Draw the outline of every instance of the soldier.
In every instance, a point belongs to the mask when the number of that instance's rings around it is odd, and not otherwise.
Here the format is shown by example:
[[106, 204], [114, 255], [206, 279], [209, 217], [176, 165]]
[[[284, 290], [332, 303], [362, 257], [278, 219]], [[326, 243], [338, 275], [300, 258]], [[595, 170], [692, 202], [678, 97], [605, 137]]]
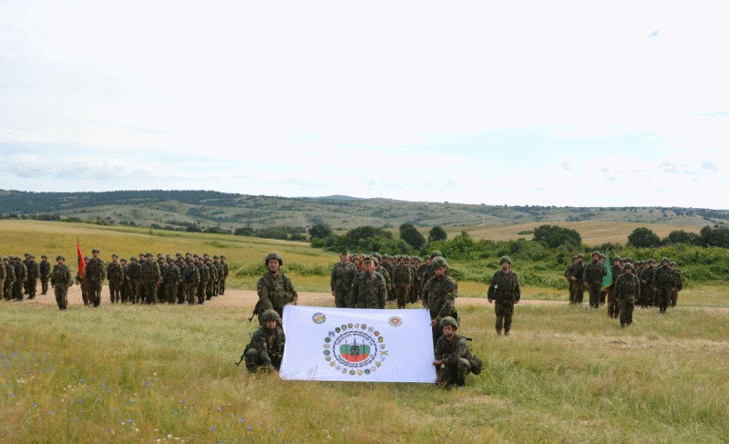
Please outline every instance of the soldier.
[[673, 288], [675, 277], [674, 273], [670, 268], [670, 260], [665, 256], [661, 261], [660, 267], [654, 272], [654, 284], [658, 290], [656, 292], [657, 296], [656, 298], [660, 313], [665, 313], [671, 298], [672, 286]]
[[172, 257], [168, 257], [168, 265], [165, 270], [163, 279], [164, 285], [164, 289], [167, 303], [174, 304], [177, 298], [177, 290], [178, 286], [181, 281], [181, 272], [179, 268]]
[[220, 265], [222, 268], [222, 275], [220, 281], [220, 289], [219, 294], [224, 296], [225, 287], [227, 278], [229, 274], [229, 268], [226, 259], [225, 255], [220, 254]]
[[436, 384], [444, 388], [448, 388], [454, 384], [459, 388], [465, 387], [465, 376], [471, 372], [478, 375], [482, 368], [482, 361], [473, 355], [468, 347], [467, 338], [457, 334], [458, 324], [456, 320], [450, 316], [446, 316], [440, 320], [439, 326], [442, 330], [442, 334], [435, 344], [434, 349], [435, 360], [432, 362], [438, 369], [443, 364], [443, 368], [438, 370]]
[[121, 302], [122, 287], [124, 283], [125, 279], [123, 268], [118, 261], [118, 256], [115, 252], [112, 256], [112, 261], [107, 265], [106, 270], [107, 278], [108, 276], [110, 297], [111, 303]]
[[572, 264], [565, 272], [565, 276], [570, 283], [570, 304], [580, 304], [583, 302], [584, 286], [583, 275], [585, 266], [584, 266], [583, 261], [584, 255], [580, 252], [574, 259]]
[[162, 281], [161, 271], [157, 262], [155, 262], [153, 254], [150, 252], [146, 254], [146, 260], [142, 265], [141, 263], [140, 276], [141, 282], [144, 288], [145, 298], [145, 302], [148, 304], [157, 304], [157, 289]]
[[393, 290], [397, 303], [398, 308], [405, 308], [408, 301], [408, 293], [414, 278], [413, 272], [411, 266], [407, 263], [407, 259], [403, 256], [399, 256], [397, 265], [394, 269], [393, 282]]
[[100, 250], [93, 248], [92, 253], [93, 257], [86, 262], [86, 266], [84, 270], [84, 274], [86, 278], [88, 287], [88, 293], [89, 303], [93, 304], [94, 308], [100, 306], [101, 296], [101, 289], [102, 283], [105, 277], [105, 271], [102, 260], [99, 257]]
[[677, 264], [671, 260], [670, 267], [674, 274], [674, 278], [671, 293], [671, 297], [670, 306], [675, 307], [677, 303], [678, 292], [682, 290], [683, 285], [683, 281], [682, 276], [680, 272], [677, 268]]
[[189, 257], [187, 266], [184, 270], [183, 276], [182, 276], [185, 294], [185, 298], [189, 305], [194, 305], [196, 301], [195, 300], [196, 291], [200, 281], [200, 275], [193, 258]]
[[210, 257], [206, 257], [205, 266], [207, 267], [209, 272], [209, 276], [208, 285], [206, 291], [206, 299], [210, 300], [215, 294], [217, 286], [216, 284], [218, 279], [218, 272], [217, 268], [214, 264]]
[[26, 265], [27, 271], [26, 292], [30, 299], [34, 299], [36, 295], [37, 283], [40, 273], [38, 264], [35, 260], [35, 256], [31, 254], [28, 258]]
[[50, 275], [51, 267], [46, 255], [41, 255], [41, 262], [37, 265], [39, 265], [39, 270], [40, 278], [42, 289], [42, 295], [47, 295], [49, 277]]
[[428, 280], [425, 286], [422, 298], [423, 306], [429, 310], [433, 339], [435, 344], [442, 334], [442, 329], [439, 321], [448, 315], [458, 321], [458, 314], [455, 307], [455, 299], [457, 296], [458, 287], [456, 282], [452, 277], [448, 276], [448, 265], [446, 261], [443, 257], [439, 256], [432, 260], [434, 276]]
[[586, 266], [583, 272], [584, 285], [589, 289], [590, 305], [593, 308], [598, 308], [600, 301], [603, 277], [606, 276], [607, 272], [604, 264], [600, 263], [600, 253], [596, 251], [592, 253], [592, 262]]
[[617, 255], [612, 258], [613, 264], [611, 270], [611, 274], [612, 282], [608, 288], [608, 316], [611, 318], [618, 318], [619, 312], [619, 306], [617, 301], [614, 295], [614, 291], [615, 283], [617, 279], [622, 273], [621, 258]]
[[185, 274], [185, 270], [187, 269], [187, 264], [185, 259], [179, 251], [176, 256], [177, 260], [175, 261], [175, 265], [177, 265], [180, 271], [180, 280], [178, 284], [176, 292], [177, 296], [177, 304], [184, 304], [186, 299], [185, 294], [184, 288], [185, 284], [183, 278]]
[[644, 267], [638, 276], [641, 281], [641, 289], [640, 298], [638, 305], [645, 307], [649, 307], [656, 304], [656, 300], [655, 298], [657, 291], [654, 280], [655, 271], [655, 260], [651, 258], [644, 262]]
[[212, 264], [216, 271], [216, 278], [213, 289], [213, 296], [218, 296], [220, 293], [221, 282], [223, 275], [223, 270], [221, 265], [219, 261], [219, 256], [214, 254]]
[[146, 299], [145, 294], [145, 288], [141, 280], [141, 266], [147, 261], [145, 253], [140, 253], [139, 256], [138, 264], [140, 268], [140, 273], [138, 289], [138, 303], [145, 303]]
[[501, 335], [502, 327], [505, 336], [509, 336], [514, 309], [514, 305], [518, 304], [521, 295], [519, 282], [517, 274], [511, 270], [511, 262], [509, 257], [504, 256], [500, 260], [501, 269], [494, 274], [488, 292], [488, 300], [490, 304], [496, 301], [495, 306], [495, 312], [496, 318], [495, 327], [497, 335]]
[[[90, 302], [89, 295], [89, 286], [85, 267], [83, 270], [79, 269], [75, 277], [75, 280], [78, 285], [80, 285], [83, 303], [84, 303], [84, 306], [89, 306]], [[90, 258], [86, 256], [84, 258], [84, 263], [88, 263]]]
[[260, 369], [278, 372], [280, 368], [285, 346], [285, 335], [281, 326], [281, 318], [275, 310], [267, 309], [261, 314], [261, 326], [252, 336], [251, 341], [246, 347], [240, 360], [245, 360], [247, 370], [252, 373]]
[[257, 282], [257, 291], [259, 298], [259, 314], [269, 309], [273, 309], [279, 316], [283, 316], [283, 306], [291, 304], [296, 305], [298, 299], [298, 295], [290, 279], [279, 271], [283, 263], [281, 256], [276, 253], [270, 253], [265, 259], [264, 263], [268, 270]]
[[20, 257], [15, 256], [13, 262], [15, 273], [16, 279], [14, 283], [13, 290], [13, 298], [17, 301], [23, 301], [23, 291], [25, 284], [27, 280], [27, 269], [24, 263], [20, 261]]
[[387, 269], [381, 266], [381, 257], [378, 253], [378, 255], [373, 257], [373, 262], [375, 265], [375, 272], [380, 274], [385, 279], [386, 291], [386, 301], [390, 300], [389, 299], [389, 291], [388, 289], [392, 288], [392, 281], [390, 275], [387, 270]]
[[122, 281], [121, 288], [121, 302], [125, 303], [129, 301], [130, 293], [130, 280], [127, 276], [128, 266], [128, 261], [124, 258], [120, 258], [119, 260], [124, 277]]
[[350, 299], [349, 306], [353, 308], [358, 308], [381, 309], [385, 307], [387, 295], [386, 284], [384, 277], [380, 274], [375, 272], [375, 260], [370, 256], [365, 256], [362, 260], [363, 271], [357, 274], [354, 279], [350, 291]]
[[57, 263], [50, 274], [51, 285], [54, 289], [56, 299], [59, 310], [66, 310], [68, 303], [67, 298], [68, 288], [72, 286], [73, 282], [70, 270], [65, 264], [65, 257], [61, 255], [56, 257]]
[[196, 266], [199, 273], [200, 278], [197, 290], [198, 304], [203, 304], [206, 298], [206, 292], [210, 276], [208, 267], [204, 263], [203, 258], [198, 256], [197, 259]]
[[3, 295], [5, 300], [11, 300], [13, 297], [13, 291], [15, 284], [16, 278], [15, 271], [15, 267], [11, 263], [10, 257], [3, 257], [3, 263], [5, 270], [5, 276], [3, 290]]
[[333, 267], [330, 280], [331, 295], [334, 296], [335, 306], [338, 308], [347, 308], [349, 303], [349, 292], [356, 273], [356, 267], [350, 261], [350, 255], [348, 251], [343, 251], [340, 255], [340, 262]]
[[633, 274], [634, 270], [632, 263], [627, 263], [624, 267], [624, 271], [616, 281], [614, 293], [619, 305], [619, 315], [621, 328], [632, 324], [632, 316], [637, 296], [640, 292], [641, 283], [638, 277]]
[[131, 261], [127, 268], [125, 275], [129, 283], [129, 301], [134, 304], [144, 301], [140, 296], [141, 276], [141, 266], [134, 255], [130, 257]]
[[5, 284], [8, 278], [8, 273], [7, 268], [5, 264], [5, 258], [3, 258], [0, 262], [0, 297], [7, 299], [6, 295], [5, 294]]

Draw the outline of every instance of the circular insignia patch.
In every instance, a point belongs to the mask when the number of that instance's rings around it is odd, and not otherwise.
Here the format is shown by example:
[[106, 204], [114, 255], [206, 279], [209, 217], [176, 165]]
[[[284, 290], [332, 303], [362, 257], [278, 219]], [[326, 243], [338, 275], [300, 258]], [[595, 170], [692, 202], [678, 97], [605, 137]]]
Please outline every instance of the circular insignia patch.
[[350, 325], [342, 325], [329, 333], [323, 340], [323, 355], [328, 365], [334, 364], [335, 369], [351, 376], [361, 376], [371, 374], [385, 362], [388, 354], [385, 345], [385, 338], [371, 326], [363, 324], [352, 324]]
[[325, 322], [326, 318], [326, 316], [322, 313], [315, 313], [312, 317], [313, 322], [317, 324], [321, 324]]
[[394, 327], [399, 327], [401, 324], [402, 326], [402, 320], [400, 317], [394, 316], [389, 319], [389, 321], [390, 325]]

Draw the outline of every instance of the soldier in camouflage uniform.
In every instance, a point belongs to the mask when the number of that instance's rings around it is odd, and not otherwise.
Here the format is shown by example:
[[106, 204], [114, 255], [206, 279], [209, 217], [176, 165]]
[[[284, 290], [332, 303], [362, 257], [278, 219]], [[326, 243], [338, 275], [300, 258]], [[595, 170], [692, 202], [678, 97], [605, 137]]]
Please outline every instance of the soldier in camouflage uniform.
[[182, 278], [183, 280], [185, 294], [185, 298], [189, 305], [194, 305], [196, 301], [195, 300], [196, 291], [200, 281], [200, 275], [198, 269], [195, 265], [194, 259], [191, 256], [188, 260], [188, 264], [184, 271]]
[[633, 273], [634, 269], [632, 263], [628, 263], [624, 266], [624, 270], [615, 283], [614, 293], [619, 305], [619, 314], [621, 327], [629, 326], [632, 322], [632, 317], [637, 297], [640, 292], [641, 283], [639, 278]]
[[8, 300], [9, 298], [6, 292], [6, 285], [9, 278], [8, 273], [7, 258], [3, 258], [0, 262], [0, 295], [3, 299]]
[[179, 268], [172, 257], [169, 257], [167, 266], [163, 279], [166, 303], [173, 304], [177, 301], [177, 292], [178, 286], [181, 281], [181, 272]]
[[252, 373], [262, 369], [278, 372], [280, 368], [285, 346], [285, 335], [281, 326], [281, 319], [279, 315], [275, 310], [267, 309], [261, 314], [261, 327], [252, 335], [251, 342], [247, 345], [240, 360], [245, 360], [247, 370]]
[[423, 306], [429, 310], [432, 330], [433, 341], [435, 344], [442, 334], [442, 329], [439, 321], [448, 315], [458, 321], [458, 315], [455, 305], [455, 298], [457, 297], [458, 287], [456, 282], [452, 277], [448, 276], [448, 265], [446, 261], [443, 257], [439, 256], [433, 259], [432, 264], [434, 272], [434, 276], [428, 280], [424, 288], [422, 299]]
[[[460, 388], [465, 386], [465, 378], [468, 373], [472, 372], [477, 375], [480, 373], [482, 366], [481, 360], [472, 354], [468, 346], [467, 338], [457, 334], [458, 324], [454, 317], [446, 316], [439, 323], [442, 333], [434, 347], [434, 353], [435, 359], [433, 363], [438, 369], [436, 385], [446, 388], [455, 385]], [[443, 368], [439, 368], [442, 364]]]
[[217, 287], [218, 274], [218, 270], [211, 259], [208, 257], [206, 260], [206, 265], [209, 271], [209, 278], [207, 291], [207, 295], [206, 299], [209, 300], [216, 295]]
[[118, 256], [115, 252], [112, 256], [112, 260], [106, 267], [106, 273], [109, 284], [109, 290], [111, 303], [121, 302], [122, 296], [122, 288], [125, 281], [124, 270], [118, 260]]
[[279, 271], [283, 263], [281, 256], [276, 253], [270, 253], [265, 259], [264, 263], [268, 270], [257, 282], [257, 291], [259, 298], [259, 315], [269, 309], [273, 309], [279, 316], [283, 317], [283, 307], [290, 304], [296, 305], [298, 299], [298, 295], [290, 279]]
[[127, 260], [124, 258], [120, 258], [119, 260], [122, 271], [124, 273], [124, 277], [122, 281], [120, 290], [121, 296], [121, 302], [125, 303], [129, 301], [130, 291], [130, 281], [127, 276], [128, 264]]
[[157, 290], [162, 280], [161, 270], [158, 263], [154, 261], [154, 257], [151, 252], [146, 254], [146, 261], [141, 265], [140, 276], [141, 282], [144, 288], [145, 300], [146, 304], [157, 304]]
[[100, 251], [95, 248], [92, 251], [93, 257], [87, 261], [84, 273], [87, 282], [89, 303], [93, 304], [94, 307], [99, 307], [101, 300], [101, 295], [102, 283], [105, 277], [105, 270], [103, 265], [103, 261], [99, 258]]
[[50, 275], [51, 267], [46, 255], [41, 255], [41, 262], [37, 265], [39, 265], [39, 272], [41, 284], [42, 295], [47, 295], [49, 277]]
[[612, 260], [613, 264], [611, 270], [611, 274], [612, 282], [608, 288], [608, 316], [611, 318], [618, 318], [619, 312], [619, 305], [617, 300], [614, 295], [615, 283], [617, 279], [622, 273], [621, 258], [618, 256], [614, 256]]
[[636, 304], [643, 307], [649, 307], [656, 304], [656, 295], [657, 291], [654, 280], [655, 271], [655, 260], [651, 258], [647, 260], [644, 264], [648, 264], [638, 273], [638, 276], [641, 281], [641, 291], [639, 300]]
[[589, 290], [590, 304], [591, 308], [598, 308], [599, 306], [601, 294], [603, 278], [607, 275], [607, 271], [604, 265], [600, 261], [600, 253], [596, 251], [592, 253], [592, 262], [586, 266], [583, 273], [583, 277], [585, 284]]
[[350, 292], [350, 301], [349, 306], [353, 308], [358, 308], [381, 309], [385, 307], [387, 295], [386, 284], [384, 277], [375, 271], [375, 263], [372, 257], [367, 256], [362, 260], [363, 271], [357, 274], [354, 278]]
[[54, 289], [56, 299], [59, 310], [66, 310], [68, 304], [67, 297], [68, 289], [73, 283], [72, 275], [69, 269], [65, 264], [65, 257], [60, 255], [56, 257], [57, 262], [50, 274], [51, 285]]
[[386, 290], [386, 303], [389, 299], [389, 289], [392, 288], [392, 281], [391, 276], [386, 268], [382, 266], [380, 261], [382, 260], [379, 254], [377, 256], [373, 256], [373, 262], [375, 265], [375, 272], [381, 274], [385, 280]]
[[135, 256], [131, 256], [130, 263], [127, 268], [125, 276], [129, 284], [129, 301], [133, 304], [143, 302], [140, 296], [141, 276], [141, 266]]
[[397, 303], [398, 308], [404, 308], [408, 302], [408, 294], [412, 281], [413, 283], [414, 278], [411, 266], [407, 263], [407, 259], [403, 256], [398, 258], [398, 262], [394, 270], [394, 274], [392, 279], [393, 285], [393, 290]]
[[197, 290], [198, 304], [203, 304], [206, 298], [206, 291], [208, 283], [210, 276], [208, 267], [204, 263], [203, 258], [198, 256], [196, 263], [196, 265], [200, 278]]
[[220, 266], [222, 270], [222, 276], [221, 274], [220, 284], [219, 295], [224, 295], [226, 283], [227, 278], [229, 274], [229, 268], [226, 259], [225, 255], [220, 254]]
[[14, 283], [13, 290], [13, 297], [15, 300], [22, 301], [23, 299], [23, 291], [27, 277], [27, 269], [24, 263], [20, 261], [20, 257], [15, 256], [13, 263], [16, 279]]
[[584, 268], [583, 259], [583, 254], [581, 253], [574, 257], [571, 266], [565, 271], [565, 275], [570, 285], [570, 304], [581, 304], [583, 301], [584, 288], [583, 279]]
[[660, 313], [665, 313], [669, 304], [671, 297], [671, 293], [675, 278], [673, 271], [670, 268], [670, 260], [665, 256], [661, 261], [660, 267], [654, 272], [654, 282], [657, 289], [656, 293], [657, 297], [656, 298]]
[[331, 293], [335, 300], [335, 306], [338, 308], [347, 308], [349, 303], [349, 292], [356, 273], [356, 267], [349, 261], [349, 251], [343, 251], [340, 255], [340, 262], [333, 267], [330, 280]]
[[682, 290], [683, 286], [683, 281], [682, 276], [680, 272], [677, 268], [677, 264], [673, 260], [670, 264], [670, 267], [673, 272], [674, 276], [673, 285], [672, 284], [670, 306], [675, 307], [677, 303], [678, 292]]
[[27, 271], [26, 292], [30, 299], [34, 299], [36, 295], [38, 279], [40, 275], [39, 265], [35, 260], [35, 256], [30, 254], [28, 260], [26, 264]]
[[494, 274], [487, 295], [489, 303], [495, 303], [495, 312], [496, 318], [495, 327], [497, 335], [501, 335], [502, 327], [504, 331], [504, 335], [508, 336], [510, 332], [514, 309], [514, 305], [518, 304], [521, 295], [518, 275], [511, 270], [511, 262], [509, 257], [504, 256], [500, 260], [501, 269]]

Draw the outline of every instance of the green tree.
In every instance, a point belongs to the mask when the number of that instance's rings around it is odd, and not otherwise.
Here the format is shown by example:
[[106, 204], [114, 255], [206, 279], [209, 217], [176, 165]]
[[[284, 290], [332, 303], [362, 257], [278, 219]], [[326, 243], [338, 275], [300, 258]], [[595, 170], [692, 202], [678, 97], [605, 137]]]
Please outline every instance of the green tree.
[[399, 226], [400, 236], [401, 240], [402, 239], [415, 249], [418, 250], [424, 246], [426, 241], [424, 237], [413, 225], [408, 223], [405, 223]]
[[445, 240], [448, 238], [447, 234], [443, 228], [439, 226], [435, 226], [429, 231], [428, 240], [430, 242]]
[[315, 223], [309, 230], [309, 235], [313, 238], [324, 239], [328, 237], [332, 234], [332, 230], [327, 224], [321, 223]]
[[550, 225], [542, 225], [534, 230], [533, 240], [544, 244], [549, 248], [553, 249], [562, 246], [566, 246], [579, 247], [581, 244], [581, 236], [576, 230]]
[[637, 248], [652, 248], [660, 246], [661, 241], [659, 237], [653, 231], [649, 229], [644, 227], [640, 227], [635, 229], [628, 237], [628, 244], [633, 246]]

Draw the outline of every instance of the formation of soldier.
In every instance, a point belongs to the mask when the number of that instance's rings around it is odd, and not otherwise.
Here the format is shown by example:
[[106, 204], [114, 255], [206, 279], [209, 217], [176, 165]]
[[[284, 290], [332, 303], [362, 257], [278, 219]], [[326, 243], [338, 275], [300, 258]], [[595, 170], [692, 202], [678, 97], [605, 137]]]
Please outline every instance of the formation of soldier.
[[658, 268], [654, 259], [633, 262], [632, 258], [613, 257], [610, 266], [612, 281], [606, 288], [602, 289], [602, 281], [607, 272], [606, 256], [597, 251], [592, 253], [592, 261], [588, 266], [583, 263], [584, 256], [580, 253], [572, 258], [572, 263], [564, 273], [569, 285], [570, 304], [581, 304], [583, 291], [588, 288], [590, 292], [590, 305], [594, 308], [607, 301], [608, 317], [619, 318], [622, 327], [632, 324], [632, 311], [636, 305], [645, 308], [656, 307], [664, 314], [669, 306], [676, 306], [679, 291], [683, 289], [683, 278], [675, 263], [665, 256], [661, 261]]
[[[112, 253], [111, 262], [105, 263], [100, 256], [100, 250], [93, 248], [91, 257], [84, 257], [82, 271], [70, 279], [80, 285], [84, 305], [98, 307], [101, 302], [103, 283], [108, 280], [110, 303], [153, 304], [158, 302], [175, 303], [202, 304], [213, 297], [224, 294], [226, 281], [229, 271], [224, 255], [194, 254], [188, 253], [184, 256], [179, 252], [174, 256], [158, 254], [156, 261], [152, 253], [141, 253], [138, 258], [133, 256], [128, 260]], [[46, 255], [41, 256], [41, 261], [37, 264], [33, 255], [27, 252], [23, 261], [17, 256], [4, 257], [0, 273], [0, 282], [5, 300], [23, 300], [25, 295], [30, 299], [35, 299], [39, 279], [43, 296], [47, 293], [49, 280], [53, 286], [54, 278], [68, 288], [63, 277], [68, 269], [63, 256], [57, 256], [64, 260], [51, 267]], [[65, 309], [67, 305], [66, 292], [61, 297], [58, 293], [59, 285], [54, 286], [59, 309]], [[56, 270], [61, 265], [66, 268], [56, 276]]]

